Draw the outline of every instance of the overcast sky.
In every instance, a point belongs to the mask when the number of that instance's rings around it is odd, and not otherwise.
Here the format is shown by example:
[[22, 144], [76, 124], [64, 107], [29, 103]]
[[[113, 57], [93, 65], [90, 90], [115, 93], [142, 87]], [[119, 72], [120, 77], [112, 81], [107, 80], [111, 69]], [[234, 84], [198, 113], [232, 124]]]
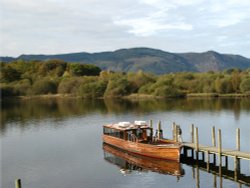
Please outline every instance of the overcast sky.
[[0, 29], [0, 56], [18, 56], [21, 54], [52, 54], [76, 52], [90, 52], [111, 51], [122, 48], [139, 47], [149, 47], [171, 52], [202, 52], [210, 50], [214, 50], [223, 53], [239, 54], [250, 58], [250, 0], [130, 0], [1, 0], [0, 11], [1, 16]]

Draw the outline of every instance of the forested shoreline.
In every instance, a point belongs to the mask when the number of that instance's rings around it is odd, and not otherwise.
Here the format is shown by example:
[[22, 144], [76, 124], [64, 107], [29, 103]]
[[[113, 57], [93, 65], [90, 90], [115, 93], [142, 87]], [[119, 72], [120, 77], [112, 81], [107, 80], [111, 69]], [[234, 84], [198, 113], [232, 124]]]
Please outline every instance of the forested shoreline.
[[133, 97], [141, 96], [146, 97], [174, 97], [197, 96], [209, 96], [213, 97], [222, 96], [250, 96], [250, 69], [245, 70], [233, 69], [229, 69], [222, 72], [213, 72], [213, 71], [202, 73], [185, 72], [173, 73], [162, 75], [156, 75], [142, 71], [125, 73], [123, 72], [114, 72], [106, 70], [101, 70], [98, 66], [76, 63], [69, 63], [59, 60], [37, 61], [27, 61], [20, 60], [9, 63], [5, 63], [1, 62], [0, 66], [1, 72], [0, 76], [1, 88], [1, 97], [25, 96], [29, 97], [41, 95], [56, 94], [64, 96], [70, 96], [88, 98], [101, 98], [124, 97], [130, 96]]

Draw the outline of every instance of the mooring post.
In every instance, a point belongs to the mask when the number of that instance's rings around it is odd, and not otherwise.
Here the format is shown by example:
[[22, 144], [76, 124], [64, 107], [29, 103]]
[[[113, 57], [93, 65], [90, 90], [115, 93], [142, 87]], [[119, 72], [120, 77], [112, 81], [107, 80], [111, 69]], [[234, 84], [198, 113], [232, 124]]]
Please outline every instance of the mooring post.
[[215, 173], [214, 175], [214, 185], [213, 183], [214, 187], [215, 188], [217, 188], [217, 177]]
[[173, 122], [172, 127], [172, 135], [174, 142], [175, 140], [175, 134], [176, 130], [175, 132], [176, 127], [175, 122]]
[[212, 144], [215, 148], [216, 147], [216, 143], [215, 134], [215, 126], [213, 126], [212, 129]]
[[21, 188], [21, 179], [16, 179], [15, 182], [15, 188]]
[[236, 147], [239, 152], [240, 150], [240, 130], [238, 127], [236, 130]]
[[227, 170], [228, 168], [228, 156], [225, 156], [225, 166]]
[[219, 129], [218, 132], [218, 152], [219, 164], [221, 167], [221, 161], [222, 163], [221, 158], [222, 147], [221, 138], [221, 129]]
[[207, 167], [207, 170], [209, 173], [210, 169], [210, 155], [209, 151], [206, 151]]
[[[236, 130], [236, 148], [239, 152], [240, 150], [240, 130], [238, 127]], [[236, 157], [235, 161], [236, 160], [237, 161], [236, 165], [237, 163], [237, 167], [236, 167], [239, 173], [240, 171], [240, 159]]]
[[158, 124], [158, 139], [161, 139], [163, 136], [163, 132], [161, 126], [161, 121], [159, 121]]
[[191, 143], [194, 143], [194, 124], [192, 124], [191, 127], [191, 132], [190, 130], [191, 136]]
[[[194, 143], [195, 142], [194, 137], [194, 124], [192, 124], [191, 127], [191, 132], [190, 130], [191, 136], [191, 143]], [[192, 159], [194, 156], [194, 151], [195, 150], [191, 149], [191, 153]]]
[[175, 125], [175, 140], [176, 142], [179, 141], [178, 138], [178, 133], [179, 125]]
[[238, 160], [236, 155], [234, 158], [234, 180], [237, 181], [238, 179], [238, 174], [239, 168], [238, 170], [239, 165], [238, 167]]
[[150, 128], [153, 128], [153, 121], [151, 119], [149, 123], [150, 124]]
[[196, 160], [199, 160], [199, 142], [198, 131], [198, 127], [196, 127], [195, 130], [195, 141], [196, 155]]
[[200, 188], [200, 178], [199, 167], [197, 164], [196, 171], [196, 175], [197, 173], [196, 180], [196, 188]]

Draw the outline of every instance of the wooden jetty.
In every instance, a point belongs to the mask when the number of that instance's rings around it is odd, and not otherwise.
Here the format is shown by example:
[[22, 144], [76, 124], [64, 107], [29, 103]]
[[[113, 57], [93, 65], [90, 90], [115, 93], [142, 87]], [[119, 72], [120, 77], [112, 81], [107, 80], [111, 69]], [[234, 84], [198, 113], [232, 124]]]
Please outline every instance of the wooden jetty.
[[[192, 157], [188, 157], [183, 154], [181, 156], [181, 163], [192, 167], [193, 168], [192, 172], [193, 174], [193, 178], [196, 179], [196, 187], [201, 187], [199, 177], [200, 170], [204, 172], [206, 172], [210, 173], [214, 175], [214, 182], [213, 184], [215, 188], [217, 187], [217, 183], [221, 184], [220, 188], [223, 184], [222, 177], [231, 181], [238, 183], [238, 187], [242, 187], [240, 186], [243, 185], [250, 186], [250, 176], [248, 176], [244, 174], [238, 174], [238, 178], [236, 180], [235, 177], [234, 172], [233, 170], [229, 170], [227, 167], [219, 166], [215, 165], [217, 164], [211, 163], [209, 164], [209, 168], [207, 168], [208, 166], [207, 162], [202, 160], [197, 160]], [[220, 182], [217, 182], [217, 177], [219, 177]]]
[[236, 149], [223, 149], [222, 146], [221, 135], [221, 131], [219, 128], [218, 133], [218, 146], [216, 147], [215, 131], [215, 127], [212, 127], [212, 146], [208, 146], [199, 144], [198, 128], [196, 127], [194, 130], [194, 125], [192, 125], [191, 128], [191, 142], [185, 142], [183, 143], [184, 151], [189, 149], [194, 150], [198, 153], [198, 152], [202, 152], [207, 154], [207, 155], [211, 154], [215, 154], [219, 156], [219, 157], [223, 156], [228, 157], [228, 156], [233, 157], [237, 159], [243, 159], [250, 160], [250, 153], [240, 151], [240, 130], [238, 127], [236, 130]]
[[[250, 153], [246, 152], [240, 151], [240, 130], [238, 127], [236, 130], [236, 148], [234, 149], [227, 149], [222, 147], [221, 131], [219, 128], [218, 133], [217, 145], [216, 147], [215, 127], [212, 127], [211, 134], [212, 132], [212, 146], [204, 145], [200, 144], [199, 141], [199, 136], [198, 129], [196, 126], [195, 128], [193, 124], [191, 126], [191, 142], [183, 142], [183, 156], [190, 159], [198, 161], [202, 161], [206, 163], [206, 167], [208, 172], [211, 168], [211, 159], [210, 157], [212, 154], [212, 161], [213, 161], [212, 165], [216, 165], [216, 161], [218, 164], [218, 169], [228, 169], [228, 157], [232, 157], [234, 160], [234, 179], [237, 183], [239, 177], [242, 176], [240, 172], [240, 159], [249, 160], [250, 160]], [[173, 125], [173, 139], [177, 141], [177, 126], [174, 122]], [[222, 160], [224, 157], [224, 167], [222, 167]], [[245, 184], [249, 185], [249, 181]]]

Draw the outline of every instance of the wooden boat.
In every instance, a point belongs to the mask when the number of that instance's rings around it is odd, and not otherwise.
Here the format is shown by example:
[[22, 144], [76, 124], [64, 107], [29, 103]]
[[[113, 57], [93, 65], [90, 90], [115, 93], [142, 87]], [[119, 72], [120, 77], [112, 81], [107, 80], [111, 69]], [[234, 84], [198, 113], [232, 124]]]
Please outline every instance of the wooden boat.
[[104, 157], [105, 160], [120, 167], [120, 171], [123, 173], [130, 173], [133, 171], [142, 171], [144, 172], [149, 171], [176, 176], [180, 176], [184, 175], [184, 171], [182, 168], [182, 164], [176, 161], [168, 160], [157, 159], [143, 156], [130, 153], [126, 151], [107, 144], [103, 143]]
[[134, 123], [124, 122], [113, 124], [103, 125], [103, 141], [106, 143], [122, 149], [136, 154], [155, 158], [172, 160], [176, 161], [180, 161], [181, 144], [170, 140], [162, 139], [159, 132], [157, 137], [153, 137], [153, 129], [149, 126], [143, 121], [135, 121]]

